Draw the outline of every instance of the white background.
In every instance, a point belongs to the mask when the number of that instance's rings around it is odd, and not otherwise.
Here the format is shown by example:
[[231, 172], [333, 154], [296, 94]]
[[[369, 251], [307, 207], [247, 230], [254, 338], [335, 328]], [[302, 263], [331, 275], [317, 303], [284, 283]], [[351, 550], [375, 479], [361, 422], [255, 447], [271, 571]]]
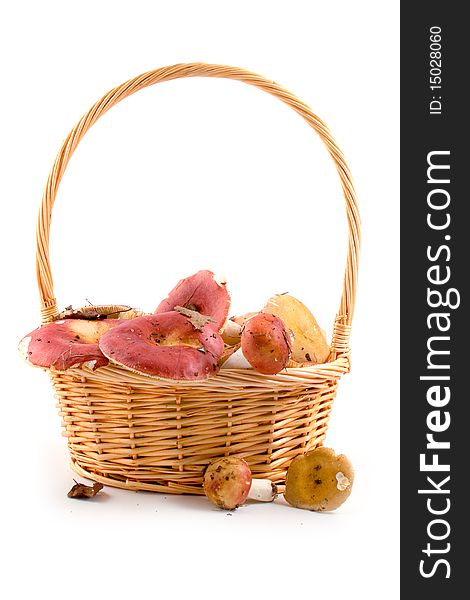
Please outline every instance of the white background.
[[[109, 597], [250, 598], [266, 594], [272, 597], [398, 599], [399, 450], [398, 275], [398, 2], [346, 1], [333, 2], [143, 2], [48, 1], [4, 3], [0, 20], [1, 96], [2, 314], [4, 318], [2, 349], [2, 542], [8, 553], [1, 585], [9, 598]], [[24, 365], [15, 353], [18, 339], [39, 324], [34, 258], [36, 217], [44, 183], [63, 138], [88, 107], [109, 89], [148, 69], [192, 60], [230, 64], [250, 69], [278, 82], [302, 98], [331, 127], [354, 173], [364, 225], [357, 305], [352, 338], [352, 372], [340, 382], [326, 444], [348, 455], [357, 469], [352, 497], [335, 513], [317, 514], [288, 507], [281, 497], [272, 505], [249, 504], [230, 515], [214, 508], [203, 498], [126, 492], [109, 488], [92, 502], [66, 499], [73, 475], [47, 375]], [[346, 219], [339, 181], [324, 147], [311, 129], [283, 104], [251, 87], [232, 81], [193, 79], [162, 84], [139, 93], [112, 110], [87, 135], [70, 163], [54, 208], [51, 243], [52, 266], [58, 305], [117, 302], [152, 310], [178, 279], [203, 267], [225, 273], [233, 296], [233, 313], [258, 309], [271, 293], [289, 291], [307, 303], [329, 334], [339, 301], [346, 250]]]

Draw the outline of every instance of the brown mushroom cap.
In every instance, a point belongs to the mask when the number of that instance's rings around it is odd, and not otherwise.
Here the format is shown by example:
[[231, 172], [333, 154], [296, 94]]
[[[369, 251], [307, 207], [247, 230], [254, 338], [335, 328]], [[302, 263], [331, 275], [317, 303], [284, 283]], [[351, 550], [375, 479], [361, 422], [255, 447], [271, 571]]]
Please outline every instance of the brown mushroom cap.
[[201, 270], [193, 275], [181, 280], [169, 294], [167, 298], [161, 302], [155, 310], [155, 314], [158, 314], [174, 310], [177, 305], [200, 313], [213, 318], [218, 330], [222, 328], [227, 318], [230, 306], [230, 295], [226, 288], [226, 283], [217, 281], [213, 272], [206, 270]]
[[117, 319], [130, 319], [146, 314], [127, 305], [88, 305], [81, 308], [75, 309], [71, 306], [66, 307], [66, 309], [59, 314], [58, 319], [84, 319], [88, 320]]
[[289, 333], [286, 329], [282, 320], [275, 316], [270, 314], [259, 313], [247, 320], [241, 334], [241, 346], [243, 354], [254, 369], [263, 374], [276, 374], [286, 367], [290, 357], [291, 346]]
[[191, 318], [176, 311], [140, 317], [120, 323], [100, 339], [100, 348], [104, 355], [113, 362], [133, 371], [162, 379], [181, 381], [206, 379], [218, 371], [218, 361], [224, 351], [224, 343], [213, 324], [209, 322], [197, 327], [191, 322]]
[[108, 361], [99, 348], [98, 341], [103, 334], [120, 323], [116, 320], [98, 320], [68, 319], [57, 321], [43, 325], [27, 335], [20, 341], [19, 350], [27, 362], [35, 366], [46, 368], [54, 368], [61, 371], [94, 360], [93, 369], [106, 365]]
[[354, 476], [354, 470], [348, 458], [344, 454], [336, 455], [333, 449], [321, 447], [295, 458], [291, 463], [287, 471], [286, 486], [284, 496], [286, 501], [294, 507], [317, 511], [329, 511], [337, 508], [344, 503], [351, 493]]

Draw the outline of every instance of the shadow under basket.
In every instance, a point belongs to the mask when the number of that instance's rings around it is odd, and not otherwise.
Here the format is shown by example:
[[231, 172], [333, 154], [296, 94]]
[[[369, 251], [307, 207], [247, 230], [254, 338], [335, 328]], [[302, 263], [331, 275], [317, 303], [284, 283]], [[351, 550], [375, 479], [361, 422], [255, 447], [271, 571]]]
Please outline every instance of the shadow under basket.
[[213, 458], [235, 454], [246, 459], [255, 477], [266, 477], [278, 484], [284, 484], [286, 471], [293, 458], [323, 444], [339, 378], [349, 371], [349, 341], [356, 288], [360, 232], [356, 198], [351, 176], [344, 157], [327, 127], [302, 101], [277, 84], [251, 72], [233, 67], [200, 63], [190, 63], [161, 68], [138, 76], [111, 90], [88, 111], [71, 131], [60, 150], [48, 179], [40, 210], [37, 234], [37, 271], [43, 324], [58, 319], [60, 314], [54, 294], [49, 257], [50, 220], [59, 185], [72, 154], [89, 128], [114, 105], [139, 90], [159, 82], [185, 77], [216, 77], [234, 79], [254, 86], [276, 97], [293, 109], [318, 133], [337, 168], [344, 194], [349, 232], [348, 252], [342, 296], [333, 331], [330, 360], [324, 364], [286, 369], [275, 375], [264, 375], [250, 369], [224, 369], [208, 380], [179, 383], [158, 380], [111, 364], [93, 371], [87, 364], [62, 372], [49, 370], [59, 406], [74, 470], [80, 475], [105, 484], [127, 489], [174, 493], [202, 494], [203, 471]]

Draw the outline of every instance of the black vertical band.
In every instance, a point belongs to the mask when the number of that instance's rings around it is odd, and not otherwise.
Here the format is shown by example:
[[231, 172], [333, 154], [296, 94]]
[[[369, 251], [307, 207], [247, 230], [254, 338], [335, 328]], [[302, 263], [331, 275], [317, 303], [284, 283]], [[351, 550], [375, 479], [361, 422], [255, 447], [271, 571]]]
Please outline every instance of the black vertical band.
[[470, 446], [470, 423], [468, 419], [470, 399], [470, 315], [466, 314], [470, 270], [470, 182], [470, 151], [466, 148], [469, 128], [467, 92], [470, 54], [469, 45], [470, 37], [463, 12], [464, 3], [431, 1], [419, 3], [401, 2], [401, 594], [403, 598], [423, 598], [427, 600], [458, 597], [457, 588], [465, 590], [467, 538], [470, 534], [470, 501], [470, 490], [470, 479], [466, 465]]

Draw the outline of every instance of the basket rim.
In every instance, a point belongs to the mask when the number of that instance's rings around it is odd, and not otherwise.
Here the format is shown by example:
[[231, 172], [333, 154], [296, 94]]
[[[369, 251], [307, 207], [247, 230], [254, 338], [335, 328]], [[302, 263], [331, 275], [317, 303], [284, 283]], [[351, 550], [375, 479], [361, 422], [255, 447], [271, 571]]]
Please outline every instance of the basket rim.
[[349, 354], [343, 354], [325, 363], [308, 366], [286, 368], [275, 375], [265, 375], [252, 369], [234, 368], [221, 369], [218, 373], [204, 380], [195, 380], [184, 382], [160, 379], [147, 374], [139, 373], [118, 365], [110, 363], [95, 370], [87, 362], [62, 371], [52, 368], [43, 369], [53, 377], [66, 377], [79, 378], [86, 377], [111, 381], [115, 383], [120, 379], [124, 384], [149, 385], [162, 389], [180, 390], [217, 391], [223, 392], [223, 388], [244, 387], [256, 386], [271, 389], [275, 388], [284, 389], [288, 387], [307, 387], [311, 384], [318, 385], [319, 381], [325, 381], [338, 379], [350, 371], [350, 361]]

